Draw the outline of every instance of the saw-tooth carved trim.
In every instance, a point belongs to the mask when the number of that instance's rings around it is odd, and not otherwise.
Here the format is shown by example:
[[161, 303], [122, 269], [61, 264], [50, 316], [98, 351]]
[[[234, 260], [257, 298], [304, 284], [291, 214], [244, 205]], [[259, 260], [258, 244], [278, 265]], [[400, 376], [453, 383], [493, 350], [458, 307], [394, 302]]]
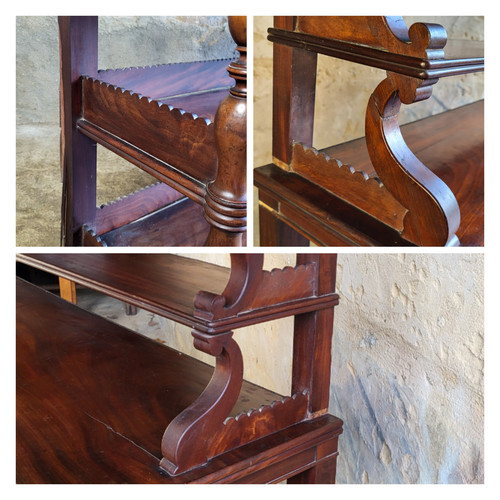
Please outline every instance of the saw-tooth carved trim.
[[217, 58], [219, 59], [207, 60], [200, 60], [185, 62], [176, 62], [160, 64], [153, 65], [137, 66], [114, 68], [109, 68], [101, 70], [98, 70], [98, 76], [105, 73], [120, 72], [128, 72], [132, 71], [154, 69], [172, 66], [190, 65], [204, 63], [223, 62], [227, 62], [228, 64], [233, 60], [230, 58]]
[[[316, 173], [321, 172], [326, 175], [330, 176], [335, 175], [349, 175], [360, 182], [373, 183], [376, 188], [383, 188], [383, 183], [378, 177], [368, 175], [365, 171], [357, 169], [349, 164], [344, 164], [341, 160], [331, 157], [325, 153], [317, 150], [313, 147], [308, 147], [301, 143], [294, 142], [292, 148], [292, 153], [291, 170], [296, 173], [304, 177], [309, 178], [308, 171], [313, 167]], [[311, 165], [311, 159], [313, 159], [313, 163]], [[335, 167], [338, 167], [338, 173], [337, 171]]]
[[196, 316], [212, 320], [234, 316], [263, 307], [276, 300], [272, 291], [278, 288], [287, 291], [282, 298], [282, 303], [309, 297], [316, 296], [316, 279], [317, 267], [315, 262], [266, 271], [262, 270], [263, 258], [256, 254], [251, 256], [244, 254], [235, 254], [231, 256], [232, 261], [241, 259], [242, 267], [232, 265], [232, 269], [238, 268], [238, 272], [233, 272], [227, 286], [220, 296], [207, 292], [199, 292], [196, 296], [194, 302]]
[[134, 98], [141, 103], [146, 103], [153, 106], [155, 105], [160, 108], [167, 110], [174, 115], [177, 114], [183, 118], [190, 119], [198, 123], [202, 123], [207, 126], [214, 124], [208, 117], [201, 117], [194, 113], [189, 112], [179, 107], [177, 107], [161, 102], [161, 101], [131, 90], [119, 86], [94, 77], [86, 76], [82, 77], [87, 81], [92, 82], [93, 85], [105, 86], [110, 92], [114, 92], [124, 94], [128, 97]]

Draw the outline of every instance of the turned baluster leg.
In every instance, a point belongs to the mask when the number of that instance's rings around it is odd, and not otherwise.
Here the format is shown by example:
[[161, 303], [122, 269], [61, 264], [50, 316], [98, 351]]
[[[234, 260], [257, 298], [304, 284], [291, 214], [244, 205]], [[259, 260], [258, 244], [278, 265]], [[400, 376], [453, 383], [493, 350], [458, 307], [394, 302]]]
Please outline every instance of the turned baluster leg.
[[229, 23], [230, 32], [237, 45], [237, 49], [240, 55], [239, 59], [228, 66], [229, 75], [235, 79], [235, 84], [230, 90], [228, 95], [220, 104], [215, 119], [215, 137], [218, 160], [216, 179], [207, 186], [207, 191], [205, 199], [205, 217], [211, 225], [210, 232], [205, 245], [210, 246], [241, 246], [246, 244], [246, 220], [247, 203], [246, 180], [246, 130], [247, 92], [246, 37], [246, 16], [229, 16]]

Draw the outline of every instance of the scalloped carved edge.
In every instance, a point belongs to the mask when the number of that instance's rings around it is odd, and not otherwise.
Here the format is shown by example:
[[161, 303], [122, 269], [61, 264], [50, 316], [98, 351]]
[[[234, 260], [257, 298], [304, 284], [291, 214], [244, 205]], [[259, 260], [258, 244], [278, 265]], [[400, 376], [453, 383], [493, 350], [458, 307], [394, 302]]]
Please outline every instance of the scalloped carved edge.
[[[383, 183], [377, 175], [368, 175], [365, 171], [356, 169], [351, 165], [342, 163], [340, 160], [330, 157], [325, 153], [297, 142], [292, 144], [292, 156], [290, 164], [290, 171], [310, 181], [351, 204], [367, 212], [372, 213], [385, 223], [400, 231], [403, 227], [403, 222], [407, 209], [401, 205]], [[373, 200], [377, 200], [377, 206], [373, 206]]]
[[[277, 305], [291, 301], [317, 296], [317, 287], [316, 283], [317, 265], [314, 261], [292, 267], [277, 268], [270, 271], [262, 270], [262, 265], [249, 265], [233, 284], [234, 288], [229, 291], [231, 280], [220, 296], [209, 292], [201, 291], [194, 298], [195, 316], [210, 320], [225, 318], [252, 311], [272, 304]], [[284, 294], [280, 298], [280, 302], [276, 302], [276, 296], [273, 291], [277, 289], [283, 290]], [[238, 298], [233, 302], [228, 304], [228, 296], [234, 294]]]
[[[384, 187], [382, 181], [376, 176], [370, 176], [365, 171], [356, 169], [351, 164], [345, 164], [340, 160], [331, 157], [325, 153], [316, 149], [294, 141], [292, 145], [292, 159], [290, 165], [291, 171], [307, 177], [308, 173], [308, 169], [303, 167], [307, 159], [313, 157], [315, 172], [323, 170], [326, 175], [330, 176], [333, 170], [333, 175], [340, 175], [352, 178], [355, 182], [372, 184], [375, 189], [379, 189]], [[304, 158], [304, 164], [300, 162]]]
[[82, 227], [82, 240], [83, 246], [88, 246], [107, 247], [107, 245], [95, 231], [85, 224]]
[[296, 266], [286, 266], [283, 268], [275, 268], [269, 271], [263, 271], [258, 288], [258, 292], [251, 301], [248, 309], [254, 309], [263, 307], [272, 302], [275, 295], [273, 292], [277, 286], [280, 290], [286, 290], [283, 302], [317, 295], [316, 273], [317, 269], [316, 263], [309, 263]]
[[173, 115], [177, 115], [182, 119], [190, 119], [198, 123], [203, 123], [206, 127], [211, 125], [214, 123], [208, 118], [204, 117], [188, 112], [181, 108], [175, 107], [150, 97], [119, 86], [91, 76], [82, 76], [83, 79], [101, 87], [105, 87], [110, 93], [123, 94], [136, 99], [139, 103], [144, 104], [156, 105], [160, 109], [170, 111]]
[[228, 417], [224, 422], [220, 430], [212, 439], [212, 445], [214, 452], [214, 456], [261, 438], [302, 421], [309, 417], [308, 407], [309, 403], [309, 392], [305, 390], [290, 396], [284, 397], [269, 404], [239, 414], [233, 417]]
[[136, 70], [143, 70], [152, 69], [165, 67], [172, 66], [189, 65], [194, 64], [216, 62], [227, 62], [228, 64], [234, 59], [230, 58], [217, 58], [215, 59], [200, 60], [190, 61], [185, 61], [166, 63], [157, 64], [151, 65], [135, 66], [114, 68], [110, 68], [102, 69], [98, 70], [98, 75], [108, 72], [124, 72]]
[[[115, 137], [121, 142], [131, 145], [133, 157], [138, 149], [168, 165], [171, 172], [165, 174], [163, 167], [151, 167], [169, 178], [179, 177], [178, 182], [192, 184], [191, 179], [205, 184], [215, 179], [217, 172], [217, 155], [214, 125], [210, 120], [157, 101], [145, 96], [99, 80], [92, 77], [82, 77], [84, 99], [81, 118], [90, 125], [103, 129], [104, 138], [98, 142], [113, 142]], [[130, 125], [125, 131], [120, 124], [127, 119]], [[135, 135], [134, 130], [140, 132]]]
[[145, 186], [127, 194], [108, 201], [104, 203], [99, 205], [97, 208], [99, 209], [103, 209], [126, 200], [131, 197], [139, 193], [147, 190], [151, 188], [160, 184], [162, 183], [160, 182], [156, 182], [149, 185]]
[[226, 417], [228, 418], [224, 421], [224, 425], [232, 425], [231, 422], [233, 420], [238, 421], [242, 419], [248, 418], [252, 418], [252, 415], [257, 414], [261, 414], [264, 412], [270, 411], [279, 405], [288, 405], [290, 400], [296, 400], [300, 396], [308, 396], [308, 390], [301, 391], [303, 392], [293, 394], [292, 396], [285, 396], [280, 399], [276, 400], [269, 404], [262, 405], [258, 408], [253, 408], [247, 411], [242, 412], [234, 416]]

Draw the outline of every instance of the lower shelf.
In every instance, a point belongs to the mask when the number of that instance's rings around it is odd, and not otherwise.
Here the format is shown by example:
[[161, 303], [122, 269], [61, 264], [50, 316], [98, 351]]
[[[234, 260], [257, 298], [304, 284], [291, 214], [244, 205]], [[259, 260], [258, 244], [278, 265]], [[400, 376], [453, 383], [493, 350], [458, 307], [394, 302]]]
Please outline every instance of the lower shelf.
[[203, 246], [208, 236], [210, 227], [203, 215], [203, 207], [188, 198], [184, 198], [164, 208], [121, 227], [100, 235], [103, 246]]
[[[143, 194], [165, 186], [160, 184], [133, 194], [125, 199], [99, 209], [97, 213], [96, 224], [96, 232], [85, 228], [82, 234], [84, 246], [121, 246], [125, 247], [134, 246], [203, 246], [209, 234], [210, 226], [204, 217], [203, 207], [198, 203], [188, 198], [179, 196], [177, 198], [165, 199], [168, 204], [150, 212], [146, 210], [139, 212], [137, 206], [142, 209], [147, 208], [142, 202], [144, 198]], [[128, 209], [120, 204], [130, 202], [128, 205], [136, 204], [135, 220], [133, 211], [129, 216], [129, 222], [126, 222], [125, 215]], [[121, 224], [111, 224], [107, 223], [115, 216], [112, 212], [119, 213], [124, 220]], [[140, 198], [139, 202], [134, 202], [134, 198]]]
[[[260, 192], [261, 210], [264, 220], [270, 213], [319, 245], [357, 245], [366, 246], [379, 245], [386, 246], [409, 245], [399, 237], [398, 230], [383, 222], [379, 212], [381, 208], [362, 190], [363, 186], [351, 187], [335, 169], [339, 170], [334, 159], [327, 175], [320, 183], [293, 172], [288, 172], [271, 164], [254, 170], [255, 182]], [[457, 235], [462, 246], [483, 246], [484, 240], [484, 102], [481, 101], [402, 126], [401, 131], [408, 145], [418, 159], [446, 183], [456, 197], [461, 213], [461, 222]], [[317, 169], [325, 164], [324, 158], [338, 159], [345, 165], [352, 165], [356, 172], [363, 171], [367, 180], [376, 177], [366, 146], [365, 139], [360, 139], [324, 149], [309, 157], [317, 163], [308, 165], [308, 169], [317, 176]], [[271, 226], [279, 223], [270, 221]]]
[[[18, 278], [17, 285], [16, 403], [17, 417], [17, 483], [162, 483], [211, 482], [275, 482], [298, 473], [324, 460], [335, 461], [337, 438], [341, 431], [342, 421], [328, 415], [314, 420], [303, 422], [214, 458], [204, 466], [173, 478], [159, 470], [161, 437], [169, 422], [200, 395], [214, 371], [207, 365], [83, 310]], [[279, 395], [245, 382], [238, 402], [233, 410], [233, 415], [282, 399]]]

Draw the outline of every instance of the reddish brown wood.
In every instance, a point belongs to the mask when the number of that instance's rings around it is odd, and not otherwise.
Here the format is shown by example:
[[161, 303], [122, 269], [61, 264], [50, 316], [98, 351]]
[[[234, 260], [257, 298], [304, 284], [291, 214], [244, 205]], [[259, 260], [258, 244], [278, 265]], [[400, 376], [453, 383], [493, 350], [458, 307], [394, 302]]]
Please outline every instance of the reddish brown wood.
[[[273, 199], [267, 196], [265, 192], [261, 190], [259, 193], [259, 214], [260, 246], [292, 246], [296, 247], [303, 246], [309, 246], [310, 243], [307, 237], [294, 230], [290, 225], [277, 217], [279, 204]], [[257, 177], [255, 179], [256, 186], [258, 184]]]
[[300, 16], [282, 24], [269, 29], [271, 41], [379, 68], [399, 74], [420, 79], [433, 79], [484, 70], [484, 44], [480, 42], [459, 41], [458, 43], [446, 43], [446, 31], [442, 26], [430, 23], [416, 23], [408, 28], [401, 16]]
[[77, 245], [81, 237], [80, 233], [82, 225], [88, 222], [93, 223], [96, 203], [96, 152], [95, 143], [77, 131], [76, 121], [80, 115], [82, 106], [81, 75], [86, 74], [93, 76], [97, 73], [97, 17], [72, 16], [59, 17], [60, 59], [60, 96], [61, 126], [61, 160], [63, 184], [61, 240], [63, 245]]
[[[290, 245], [305, 238], [322, 245], [387, 245], [454, 246], [460, 243], [456, 235], [464, 236], [464, 244], [482, 244], [482, 157], [473, 172], [463, 167], [472, 157], [475, 164], [482, 137], [472, 145], [470, 140], [459, 141], [454, 118], [449, 116], [450, 131], [446, 130], [442, 119], [435, 134], [432, 120], [419, 122], [421, 134], [435, 140], [435, 161], [446, 162], [453, 172], [451, 176], [464, 203], [463, 209], [465, 222], [460, 229], [460, 210], [452, 188], [415, 155], [403, 138], [398, 122], [400, 103], [408, 104], [428, 98], [438, 78], [484, 70], [484, 57], [468, 53], [446, 55], [446, 31], [440, 25], [417, 23], [408, 28], [401, 17], [367, 16], [290, 16], [275, 18], [275, 26], [269, 30], [269, 39], [275, 43], [274, 65], [273, 162], [283, 173], [269, 165], [255, 171], [255, 183], [260, 191], [261, 245]], [[357, 161], [365, 155], [365, 147], [357, 141], [318, 152], [311, 147], [313, 124], [311, 111], [314, 107], [314, 82], [311, 75], [294, 66], [291, 57], [294, 50], [314, 57], [320, 53], [387, 70], [387, 77], [375, 90], [369, 102], [366, 117], [366, 144], [371, 160], [370, 165], [359, 165]], [[482, 130], [481, 116], [470, 108], [477, 130]], [[344, 150], [354, 157], [347, 162], [334, 154]], [[290, 123], [299, 123], [304, 129], [292, 130]], [[435, 138], [443, 129], [445, 134], [443, 143]], [[301, 97], [293, 98], [294, 90], [299, 88]], [[427, 143], [425, 155], [434, 146]], [[290, 226], [291, 230], [283, 230], [284, 224]], [[451, 154], [448, 162], [444, 154]]]
[[112, 85], [147, 97], [183, 110], [189, 113], [206, 118], [213, 122], [218, 105], [227, 94], [227, 90], [231, 87], [232, 83], [226, 70], [229, 60], [220, 60], [216, 61], [206, 61], [160, 65], [149, 67], [133, 68], [99, 71], [98, 79]]
[[164, 183], [157, 183], [127, 196], [101, 206], [96, 212], [95, 228], [92, 228], [99, 234], [103, 234], [141, 218], [174, 202], [182, 198], [182, 194]]
[[239, 246], [246, 245], [246, 213], [247, 203], [246, 180], [246, 157], [247, 75], [246, 46], [247, 40], [245, 16], [229, 16], [229, 27], [239, 53], [239, 59], [229, 65], [227, 69], [230, 76], [235, 80], [235, 84], [218, 108], [215, 120], [215, 140], [217, 151], [217, 172], [215, 180], [207, 186], [205, 201], [205, 216], [211, 226], [210, 232], [206, 242], [206, 246]]
[[[274, 44], [273, 49], [273, 122], [273, 157], [279, 161], [288, 164], [291, 158], [291, 144], [293, 139], [312, 147], [317, 58], [316, 53]], [[277, 15], [274, 19], [275, 26], [289, 29], [293, 29], [293, 18]]]
[[213, 439], [218, 437], [219, 432], [238, 398], [243, 378], [243, 362], [241, 352], [237, 344], [232, 338], [232, 332], [215, 336], [208, 336], [193, 330], [195, 341], [194, 346], [201, 350], [216, 357], [215, 372], [208, 385], [199, 398], [172, 421], [166, 430], [162, 440], [162, 459], [159, 465], [173, 476], [203, 464], [209, 459], [220, 453], [219, 449], [213, 446]]
[[101, 134], [97, 140], [104, 145], [120, 149], [123, 142], [133, 145], [137, 149], [136, 155], [140, 155], [141, 150], [162, 161], [156, 163], [155, 169], [167, 179], [169, 170], [163, 168], [163, 163], [178, 171], [187, 179], [193, 178], [204, 183], [215, 178], [216, 155], [213, 125], [209, 120], [166, 105], [160, 105], [158, 101], [150, 99], [146, 96], [126, 91], [95, 79], [83, 78], [83, 97], [84, 105], [79, 128], [83, 131], [91, 127], [97, 128]]
[[[211, 377], [211, 367], [96, 316], [90, 314], [51, 294], [19, 280], [17, 284], [18, 301], [17, 306], [17, 481], [52, 483], [172, 482], [158, 471], [161, 438], [166, 425], [198, 396]], [[271, 403], [280, 396], [245, 383], [240, 400], [234, 410], [234, 415], [265, 403]]]
[[[69, 116], [73, 133], [90, 154], [94, 153], [96, 141], [204, 207], [205, 217], [210, 225], [199, 222], [199, 211], [191, 209], [183, 211], [182, 229], [177, 237], [173, 237], [174, 224], [161, 220], [155, 231], [171, 233], [156, 237], [147, 228], [138, 237], [145, 213], [137, 213], [137, 205], [127, 203], [120, 206], [120, 215], [112, 214], [113, 221], [106, 218], [113, 210], [99, 212], [97, 228], [95, 200], [95, 158], [87, 164], [87, 156], [78, 150], [78, 173], [73, 173], [73, 163], [65, 160], [68, 180], [64, 182], [63, 222], [66, 245], [175, 246], [187, 245], [192, 246], [211, 245], [240, 246], [246, 244], [246, 17], [230, 19], [230, 29], [242, 56], [226, 68], [228, 61], [220, 60], [101, 71], [96, 72], [97, 18], [92, 18], [91, 25], [67, 16], [61, 19], [61, 33], [62, 117]], [[156, 197], [148, 202], [147, 207], [157, 211], [165, 206], [164, 192], [150, 191]], [[105, 238], [103, 233], [119, 227], [123, 227], [119, 237]], [[63, 157], [70, 149], [69, 132], [63, 134]], [[186, 226], [194, 229], [191, 236], [184, 234]], [[233, 77], [237, 82], [228, 95]], [[72, 180], [73, 175], [78, 175], [78, 183]], [[72, 36], [78, 43], [71, 45]], [[155, 217], [150, 217], [147, 222], [151, 224]], [[180, 206], [174, 209], [178, 216]], [[68, 71], [73, 77], [68, 81]], [[82, 64], [88, 60], [93, 64]], [[84, 226], [88, 229], [81, 234]]]
[[[401, 238], [400, 234], [392, 228], [384, 224], [369, 214], [357, 208], [300, 176], [294, 173], [287, 172], [275, 165], [269, 165], [256, 169], [254, 173], [254, 181], [261, 194], [277, 199], [279, 210], [271, 209], [271, 204], [261, 205], [261, 209], [270, 211], [270, 216], [278, 218], [296, 231], [316, 244], [324, 246], [407, 246], [409, 242]], [[261, 233], [261, 244], [266, 245], [265, 234], [265, 228]], [[289, 240], [282, 240], [282, 244], [290, 245]]]
[[[203, 215], [203, 207], [188, 198], [182, 198], [126, 225], [114, 229], [99, 236], [107, 246], [159, 246], [163, 247], [182, 246], [202, 246], [206, 239], [209, 231], [209, 225]], [[190, 230], [186, 231], [186, 225], [189, 221]]]
[[401, 134], [398, 122], [400, 102], [398, 89], [393, 87], [390, 79], [386, 79], [376, 89], [369, 102], [366, 117], [366, 138], [368, 151], [377, 174], [390, 192], [408, 211], [405, 217], [402, 236], [418, 246], [446, 246], [456, 240], [456, 232], [460, 223], [460, 210], [453, 194], [447, 185], [422, 164], [407, 146]]
[[[341, 421], [326, 414], [329, 390], [332, 308], [339, 300], [334, 290], [336, 255], [299, 255], [296, 267], [262, 271], [262, 254], [233, 254], [230, 273], [216, 266], [170, 255], [78, 254], [19, 256], [19, 260], [122, 299], [135, 303], [197, 328], [193, 332], [195, 347], [217, 358], [212, 378], [208, 381], [211, 368], [84, 311], [26, 283], [18, 281], [18, 482], [278, 482], [300, 473], [300, 481], [334, 482], [338, 437], [341, 432]], [[297, 346], [294, 351], [294, 392], [286, 399], [243, 383], [242, 356], [229, 328], [299, 314], [296, 331]], [[194, 291], [213, 286], [219, 276], [219, 292], [199, 291], [193, 304]], [[158, 431], [167, 426], [159, 452]], [[58, 449], [57, 460], [49, 453], [39, 454], [41, 450]], [[41, 467], [33, 469], [28, 464], [38, 458]], [[157, 467], [161, 458], [160, 466], [170, 474], [162, 475]], [[39, 422], [55, 422], [54, 426], [40, 426]], [[255, 397], [247, 398], [248, 390], [255, 391]], [[304, 341], [311, 341], [306, 352]], [[251, 406], [241, 407], [246, 400]]]

